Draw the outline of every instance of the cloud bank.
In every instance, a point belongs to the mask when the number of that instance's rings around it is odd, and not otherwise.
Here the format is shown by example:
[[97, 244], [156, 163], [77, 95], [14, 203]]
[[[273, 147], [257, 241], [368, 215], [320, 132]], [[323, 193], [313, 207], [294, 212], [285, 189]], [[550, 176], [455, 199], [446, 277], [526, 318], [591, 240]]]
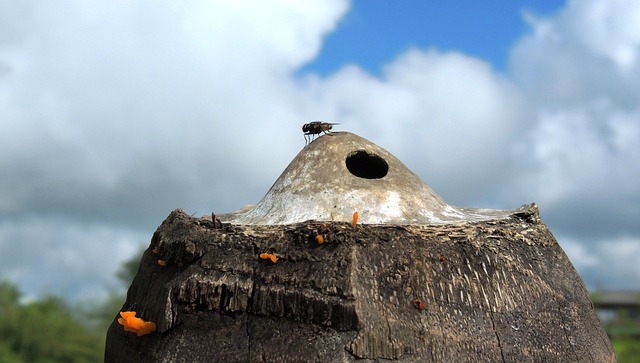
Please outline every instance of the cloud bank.
[[450, 203], [471, 207], [512, 208], [534, 201], [589, 287], [639, 288], [640, 268], [628, 257], [640, 249], [640, 185], [637, 181], [640, 174], [640, 7], [632, 1], [570, 1], [562, 11], [546, 18], [524, 13], [531, 30], [512, 49], [508, 72], [496, 72], [487, 61], [456, 52], [413, 48], [397, 55], [377, 77], [352, 64], [326, 76], [310, 73], [298, 74], [299, 69], [319, 55], [324, 37], [335, 29], [351, 5], [346, 1], [273, 2], [267, 6], [259, 1], [196, 1], [167, 4], [68, 0], [52, 4], [44, 1], [2, 2], [0, 11], [0, 275], [20, 283], [29, 294], [54, 292], [77, 298], [102, 296], [119, 264], [149, 239], [154, 229], [172, 209], [179, 207], [196, 214], [231, 211], [258, 201], [304, 144], [299, 126], [313, 118], [341, 123], [340, 129], [354, 132], [391, 151]]

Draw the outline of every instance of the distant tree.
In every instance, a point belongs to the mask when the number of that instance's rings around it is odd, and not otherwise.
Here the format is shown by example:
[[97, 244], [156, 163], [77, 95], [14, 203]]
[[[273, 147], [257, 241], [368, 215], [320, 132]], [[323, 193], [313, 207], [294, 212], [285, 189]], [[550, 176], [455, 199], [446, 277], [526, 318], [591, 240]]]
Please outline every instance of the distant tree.
[[73, 309], [62, 299], [51, 296], [38, 301], [21, 304], [19, 291], [14, 285], [8, 282], [1, 282], [0, 287], [0, 362], [98, 362], [102, 360], [102, 343], [101, 334], [84, 324], [84, 316]]
[[621, 308], [617, 313], [615, 319], [609, 322], [604, 326], [616, 352], [619, 363], [640, 363], [640, 328], [639, 319], [628, 311]]
[[74, 363], [103, 362], [106, 331], [124, 302], [126, 290], [136, 274], [143, 250], [137, 254], [122, 264], [116, 275], [121, 285], [110, 293], [106, 301], [100, 302], [82, 302], [73, 307], [62, 298], [51, 296], [35, 301], [24, 303], [20, 302], [21, 295], [18, 288], [11, 281], [0, 282], [0, 363], [14, 363], [33, 362], [38, 363], [69, 362]]
[[18, 362], [23, 362], [23, 360], [14, 349], [14, 342], [12, 338], [8, 338], [13, 334], [13, 330], [17, 323], [17, 316], [19, 308], [18, 302], [20, 295], [16, 287], [10, 283], [5, 281], [6, 282], [0, 282], [0, 361], [9, 363]]
[[125, 289], [131, 284], [138, 270], [140, 261], [144, 252], [145, 248], [142, 248], [132, 258], [124, 262], [120, 267], [116, 273], [116, 276]]
[[133, 257], [126, 261], [121, 265], [116, 273], [116, 277], [121, 285], [117, 288], [111, 291], [106, 301], [102, 302], [99, 306], [94, 307], [90, 313], [97, 319], [99, 327], [98, 328], [103, 330], [105, 334], [107, 329], [120, 310], [126, 298], [126, 290], [133, 280], [137, 272], [144, 249], [140, 249]]

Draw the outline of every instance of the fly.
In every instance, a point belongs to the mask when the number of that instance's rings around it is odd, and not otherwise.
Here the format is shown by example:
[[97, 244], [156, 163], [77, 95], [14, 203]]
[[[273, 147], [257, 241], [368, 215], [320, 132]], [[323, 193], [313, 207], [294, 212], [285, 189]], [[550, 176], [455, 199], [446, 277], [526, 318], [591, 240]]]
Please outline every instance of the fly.
[[314, 135], [317, 135], [323, 132], [325, 133], [329, 133], [333, 125], [338, 125], [338, 123], [328, 123], [319, 121], [315, 121], [303, 125], [302, 130], [304, 133], [305, 140], [307, 145], [311, 141]]

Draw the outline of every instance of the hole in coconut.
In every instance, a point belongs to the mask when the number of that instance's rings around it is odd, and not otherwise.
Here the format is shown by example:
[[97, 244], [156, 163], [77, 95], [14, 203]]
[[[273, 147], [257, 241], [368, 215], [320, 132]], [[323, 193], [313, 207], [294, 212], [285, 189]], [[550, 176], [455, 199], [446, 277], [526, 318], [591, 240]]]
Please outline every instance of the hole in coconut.
[[372, 179], [379, 179], [385, 177], [388, 172], [388, 164], [384, 159], [376, 155], [363, 150], [359, 150], [349, 154], [346, 159], [346, 165], [348, 170], [354, 175], [361, 178]]

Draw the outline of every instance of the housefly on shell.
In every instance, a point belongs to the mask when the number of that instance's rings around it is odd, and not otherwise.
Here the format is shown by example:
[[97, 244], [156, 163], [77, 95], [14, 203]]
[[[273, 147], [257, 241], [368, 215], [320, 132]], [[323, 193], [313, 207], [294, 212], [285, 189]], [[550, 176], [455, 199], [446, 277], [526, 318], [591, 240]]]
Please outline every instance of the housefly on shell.
[[329, 133], [333, 125], [338, 125], [338, 123], [330, 123], [318, 121], [314, 121], [303, 125], [302, 130], [304, 133], [306, 144], [313, 140], [314, 135], [318, 135], [321, 133]]

